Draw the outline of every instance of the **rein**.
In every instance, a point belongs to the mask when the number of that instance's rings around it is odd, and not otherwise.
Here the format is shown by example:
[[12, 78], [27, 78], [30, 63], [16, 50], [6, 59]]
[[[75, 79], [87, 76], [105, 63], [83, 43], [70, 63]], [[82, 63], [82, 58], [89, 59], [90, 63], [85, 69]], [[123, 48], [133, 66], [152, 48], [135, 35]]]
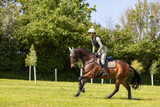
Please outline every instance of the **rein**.
[[90, 62], [84, 64], [84, 66], [91, 63], [95, 62], [95, 54], [94, 57], [91, 57], [88, 59], [86, 61], [92, 58], [94, 58], [94, 60]]
[[[72, 63], [72, 62], [77, 61], [77, 63], [73, 64], [76, 65], [77, 65], [78, 62], [78, 56], [81, 60], [82, 59], [77, 53], [75, 50], [75, 57], [77, 57], [73, 60], [69, 62]], [[87, 59], [85, 60], [87, 61], [91, 59], [92, 58], [94, 58], [94, 60], [90, 62], [86, 63], [85, 62], [83, 67], [84, 69], [85, 65], [95, 62], [96, 64], [95, 59], [95, 53], [94, 56]], [[72, 57], [72, 56], [71, 55], [71, 57]]]

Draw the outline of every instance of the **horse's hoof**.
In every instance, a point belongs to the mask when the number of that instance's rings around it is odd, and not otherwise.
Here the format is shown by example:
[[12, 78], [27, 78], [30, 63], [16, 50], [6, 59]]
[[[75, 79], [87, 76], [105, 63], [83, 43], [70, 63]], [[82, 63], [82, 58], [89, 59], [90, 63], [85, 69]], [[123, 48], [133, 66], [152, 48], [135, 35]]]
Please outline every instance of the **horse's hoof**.
[[76, 95], [74, 95], [74, 97], [79, 97]]
[[107, 99], [112, 99], [110, 97], [106, 97], [108, 98], [104, 98]]
[[132, 99], [130, 96], [128, 99]]
[[128, 95], [128, 99], [132, 99], [131, 94], [130, 92]]
[[82, 88], [81, 90], [84, 94], [85, 92], [85, 88]]

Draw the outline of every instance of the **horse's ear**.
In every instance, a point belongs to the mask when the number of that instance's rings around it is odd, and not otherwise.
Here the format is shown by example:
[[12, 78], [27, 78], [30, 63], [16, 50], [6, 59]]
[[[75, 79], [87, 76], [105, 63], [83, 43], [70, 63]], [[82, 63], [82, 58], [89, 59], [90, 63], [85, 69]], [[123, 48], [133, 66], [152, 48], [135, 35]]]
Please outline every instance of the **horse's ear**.
[[73, 50], [74, 50], [73, 46], [72, 49]]
[[69, 50], [71, 51], [72, 50], [69, 46]]

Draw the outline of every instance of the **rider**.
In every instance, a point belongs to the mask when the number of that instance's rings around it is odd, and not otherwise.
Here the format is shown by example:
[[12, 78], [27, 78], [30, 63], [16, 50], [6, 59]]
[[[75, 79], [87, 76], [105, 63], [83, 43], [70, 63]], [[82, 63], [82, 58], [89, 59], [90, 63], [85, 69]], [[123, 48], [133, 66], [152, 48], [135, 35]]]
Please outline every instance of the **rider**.
[[88, 31], [89, 35], [91, 36], [92, 46], [93, 46], [92, 50], [93, 54], [95, 52], [95, 48], [99, 48], [96, 54], [96, 56], [101, 55], [101, 60], [102, 66], [105, 70], [105, 72], [104, 76], [109, 76], [108, 69], [108, 67], [106, 63], [105, 65], [105, 61], [107, 53], [107, 49], [105, 45], [103, 43], [101, 38], [97, 35], [96, 34], [95, 30], [93, 26], [91, 26], [91, 27]]

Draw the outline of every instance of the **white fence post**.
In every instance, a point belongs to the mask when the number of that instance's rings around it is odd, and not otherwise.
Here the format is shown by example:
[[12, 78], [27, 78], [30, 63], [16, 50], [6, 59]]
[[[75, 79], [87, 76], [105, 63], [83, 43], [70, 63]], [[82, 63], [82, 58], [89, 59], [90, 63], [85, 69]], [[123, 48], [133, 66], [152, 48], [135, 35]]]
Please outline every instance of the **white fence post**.
[[103, 84], [104, 80], [105, 79], [101, 79], [101, 84]]
[[93, 82], [93, 78], [91, 78], [91, 85]]
[[[83, 74], [83, 68], [81, 68], [80, 71], [80, 76], [84, 75]], [[82, 80], [81, 81], [82, 83]]]
[[154, 85], [153, 82], [153, 74], [151, 74], [151, 85], [153, 86]]
[[31, 81], [31, 66], [29, 66], [29, 81]]
[[83, 68], [81, 68], [80, 71], [80, 76], [84, 75], [83, 74]]
[[111, 78], [110, 80], [110, 85], [111, 83]]
[[57, 69], [55, 69], [55, 80], [57, 83]]
[[34, 65], [34, 73], [35, 85], [36, 83], [36, 67]]

